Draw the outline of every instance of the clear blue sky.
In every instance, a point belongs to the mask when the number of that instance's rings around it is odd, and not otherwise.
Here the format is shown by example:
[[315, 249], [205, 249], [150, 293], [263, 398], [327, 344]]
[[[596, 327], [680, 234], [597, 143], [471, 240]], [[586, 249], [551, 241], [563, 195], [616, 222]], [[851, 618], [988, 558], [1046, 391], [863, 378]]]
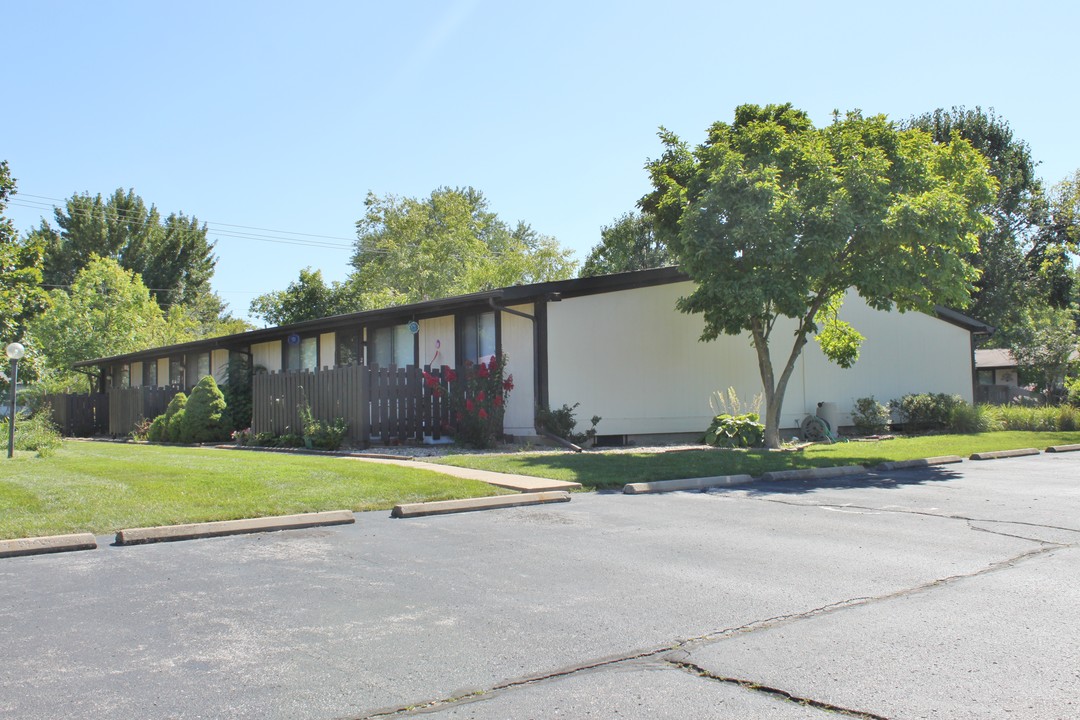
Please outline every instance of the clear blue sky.
[[[48, 207], [77, 192], [106, 193], [129, 187], [164, 212], [182, 211], [209, 223], [219, 259], [213, 286], [241, 317], [254, 295], [286, 286], [304, 265], [322, 269], [328, 280], [344, 279], [366, 193], [422, 196], [439, 186], [475, 186], [505, 221], [523, 220], [585, 257], [605, 224], [632, 208], [649, 187], [642, 165], [661, 151], [655, 132], [661, 123], [696, 145], [711, 121], [729, 120], [739, 103], [792, 102], [824, 125], [833, 109], [883, 113], [895, 119], [954, 105], [993, 107], [1031, 147], [1044, 180], [1052, 185], [1080, 167], [1080, 105], [1075, 48], [1080, 6], [1072, 2], [741, 2], [652, 1], [519, 3], [472, 0], [393, 2], [69, 2], [10, 0], [0, 7], [3, 65], [0, 159], [8, 159], [20, 193], [7, 211], [21, 231], [52, 215]], [[284, 244], [235, 235], [252, 232], [290, 240], [319, 240], [335, 247]], [[228, 225], [269, 228], [286, 234], [242, 230]]]

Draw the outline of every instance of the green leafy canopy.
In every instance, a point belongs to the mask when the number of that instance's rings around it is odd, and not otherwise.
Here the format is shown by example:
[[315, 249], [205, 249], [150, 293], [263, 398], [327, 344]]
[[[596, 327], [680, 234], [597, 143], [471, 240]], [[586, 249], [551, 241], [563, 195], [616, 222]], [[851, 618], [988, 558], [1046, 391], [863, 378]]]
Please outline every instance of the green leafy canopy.
[[[638, 203], [651, 216], [681, 266], [696, 283], [696, 289], [677, 303], [680, 310], [704, 316], [703, 340], [749, 331], [758, 356], [766, 397], [767, 444], [777, 445], [776, 424], [787, 380], [807, 337], [818, 330], [819, 313], [851, 288], [876, 310], [929, 310], [936, 304], [965, 306], [978, 275], [967, 259], [977, 248], [977, 234], [988, 226], [980, 209], [993, 199], [997, 187], [981, 155], [961, 138], [942, 145], [920, 130], [900, 130], [883, 116], [835, 115], [832, 124], [816, 129], [806, 114], [790, 105], [743, 105], [736, 109], [734, 122], [711, 125], [704, 143], [693, 149], [661, 127], [664, 155], [646, 165], [655, 189]], [[774, 375], [770, 353], [771, 334], [779, 317], [793, 318], [797, 322], [794, 346], [778, 378]], [[836, 360], [852, 363], [852, 331], [835, 324], [821, 347]]]

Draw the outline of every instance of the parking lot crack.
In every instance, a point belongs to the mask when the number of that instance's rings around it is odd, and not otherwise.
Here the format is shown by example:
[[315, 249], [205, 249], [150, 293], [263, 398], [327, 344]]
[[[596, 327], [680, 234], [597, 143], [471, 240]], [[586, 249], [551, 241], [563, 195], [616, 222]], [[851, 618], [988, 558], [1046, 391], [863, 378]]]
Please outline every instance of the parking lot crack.
[[[871, 512], [915, 515], [920, 516], [962, 521], [969, 523], [1004, 524], [1059, 531], [1076, 534], [1080, 542], [1080, 529], [1039, 523], [1033, 523], [1024, 521], [980, 518], [954, 514], [945, 514], [904, 508], [864, 506], [852, 504], [812, 503], [795, 502], [777, 498], [761, 498], [762, 501], [796, 507], [809, 507], [840, 510], [861, 510]], [[1037, 542], [1043, 542], [1035, 539], [1017, 535], [1010, 535], [1014, 537]], [[999, 533], [981, 528], [971, 528], [974, 529], [1009, 536], [1007, 533]]]
[[749, 691], [764, 694], [790, 702], [862, 720], [891, 720], [887, 717], [867, 711], [853, 709], [814, 699], [799, 696], [785, 690], [744, 679], [717, 675], [696, 664], [684, 661], [669, 661], [669, 664], [699, 677], [705, 678], [711, 681], [737, 686]]

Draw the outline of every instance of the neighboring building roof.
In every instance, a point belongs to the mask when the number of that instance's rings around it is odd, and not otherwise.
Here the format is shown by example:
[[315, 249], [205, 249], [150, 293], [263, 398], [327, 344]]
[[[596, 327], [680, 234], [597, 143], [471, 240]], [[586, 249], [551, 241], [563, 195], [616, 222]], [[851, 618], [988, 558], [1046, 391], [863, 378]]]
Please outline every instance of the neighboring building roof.
[[[73, 367], [87, 367], [122, 362], [132, 362], [185, 352], [244, 347], [251, 344], [279, 339], [284, 334], [317, 331], [326, 332], [357, 325], [387, 322], [402, 318], [419, 319], [438, 316], [454, 311], [493, 305], [513, 305], [544, 299], [551, 300], [653, 286], [686, 281], [690, 278], [675, 266], [517, 286], [417, 303], [326, 317], [302, 322], [150, 349], [119, 355], [76, 362]], [[995, 328], [943, 306], [935, 306], [935, 314], [940, 319], [978, 334], [991, 334]]]
[[1017, 363], [1011, 351], [1007, 349], [980, 349], [975, 351], [975, 364], [978, 369], [988, 369], [1011, 368], [1017, 367]]

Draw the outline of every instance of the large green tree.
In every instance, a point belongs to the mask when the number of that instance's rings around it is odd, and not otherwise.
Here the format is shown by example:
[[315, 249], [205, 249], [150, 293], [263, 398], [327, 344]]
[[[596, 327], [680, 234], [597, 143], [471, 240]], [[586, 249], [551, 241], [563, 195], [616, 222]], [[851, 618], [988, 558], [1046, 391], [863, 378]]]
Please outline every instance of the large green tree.
[[250, 303], [250, 312], [272, 326], [285, 325], [349, 312], [359, 308], [360, 301], [352, 291], [352, 286], [346, 283], [334, 282], [328, 285], [323, 278], [321, 270], [313, 270], [309, 267], [300, 270], [298, 281], [290, 283], [284, 291], [274, 291], [258, 296]]
[[10, 173], [7, 160], [0, 162], [0, 346], [21, 339], [26, 321], [44, 310], [48, 304], [47, 294], [42, 286], [43, 245], [39, 242], [32, 241], [20, 242], [11, 220], [4, 215], [9, 197], [16, 193], [16, 184]]
[[175, 310], [167, 316], [154, 300], [146, 286], [137, 274], [120, 266], [115, 260], [91, 255], [86, 265], [75, 276], [68, 290], [58, 289], [51, 291], [52, 307], [29, 323], [28, 332], [47, 367], [44, 378], [50, 391], [74, 391], [85, 387], [85, 380], [71, 370], [72, 364], [78, 361], [121, 354], [194, 339], [192, 324]]
[[[1071, 261], [1068, 255], [1070, 226], [1077, 229], [1076, 218], [1051, 209], [1051, 202], [1036, 172], [1038, 164], [1026, 142], [1015, 136], [1008, 122], [991, 109], [955, 107], [950, 110], [939, 109], [911, 119], [906, 125], [929, 132], [936, 142], [947, 143], [954, 137], [964, 138], [986, 157], [992, 174], [998, 181], [997, 194], [983, 209], [993, 222], [980, 234], [978, 249], [968, 258], [980, 272], [969, 313], [1001, 330], [989, 342], [1006, 346], [1024, 324], [1028, 307], [1046, 303], [1059, 308], [1068, 305], [1074, 292], [1071, 282]], [[1059, 210], [1067, 195], [1057, 194], [1055, 198]]]
[[[978, 274], [966, 259], [977, 250], [977, 235], [988, 222], [979, 209], [992, 200], [996, 186], [981, 155], [964, 140], [942, 145], [920, 130], [900, 130], [883, 116], [837, 115], [828, 127], [815, 128], [806, 114], [787, 105], [737, 107], [734, 122], [711, 125], [704, 143], [692, 150], [673, 133], [661, 129], [664, 155], [647, 165], [655, 189], [639, 202], [642, 209], [652, 215], [681, 266], [697, 284], [694, 292], [678, 301], [679, 310], [704, 316], [703, 342], [725, 334], [748, 334], [757, 356], [765, 397], [766, 445], [779, 447], [779, 417], [787, 385], [804, 345], [821, 327], [824, 353], [846, 367], [856, 360], [860, 335], [837, 319], [835, 309], [850, 287], [872, 307], [881, 310], [929, 310], [937, 303], [964, 306]], [[794, 332], [791, 348], [783, 349], [778, 373], [773, 361], [774, 331]]]
[[582, 268], [581, 276], [586, 277], [660, 267], [672, 264], [671, 254], [656, 232], [652, 217], [638, 213], [626, 213], [601, 230], [601, 242], [592, 248]]
[[177, 304], [196, 309], [201, 317], [211, 318], [221, 313], [222, 304], [210, 290], [210, 281], [215, 268], [214, 243], [207, 239], [207, 227], [195, 218], [175, 212], [163, 218], [155, 206], [149, 206], [132, 190], [119, 189], [107, 198], [87, 193], [72, 195], [62, 208], [54, 208], [55, 226], [44, 220], [29, 236], [29, 240], [41, 242], [45, 247], [45, 284], [58, 287], [68, 287], [92, 255], [116, 260], [123, 268], [137, 273], [163, 310]]
[[356, 249], [352, 261], [355, 271], [349, 280], [361, 305], [358, 309], [416, 302], [518, 284], [564, 279], [572, 276], [575, 268], [571, 251], [561, 247], [555, 239], [538, 233], [525, 223], [510, 227], [491, 211], [482, 193], [472, 188], [438, 188], [425, 198], [379, 197], [371, 193], [367, 196], [365, 216], [358, 222]]

